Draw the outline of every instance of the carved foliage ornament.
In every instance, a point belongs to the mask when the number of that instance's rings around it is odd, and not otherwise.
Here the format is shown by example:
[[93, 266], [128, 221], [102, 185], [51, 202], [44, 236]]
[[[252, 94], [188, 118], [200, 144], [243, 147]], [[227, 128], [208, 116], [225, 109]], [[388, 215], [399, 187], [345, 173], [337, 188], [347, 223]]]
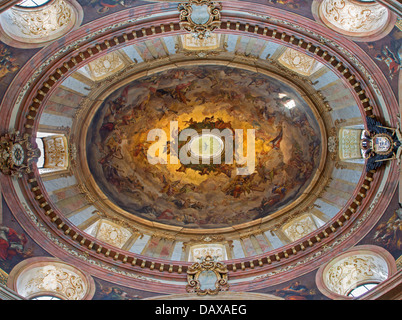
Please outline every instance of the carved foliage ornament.
[[227, 266], [220, 262], [216, 262], [211, 256], [207, 256], [199, 263], [195, 263], [187, 269], [187, 281], [188, 283], [186, 287], [187, 292], [191, 293], [195, 292], [198, 295], [215, 295], [222, 291], [226, 291], [229, 289], [228, 278], [228, 271]]
[[98, 226], [96, 233], [96, 238], [102, 241], [110, 244], [121, 249], [132, 234], [128, 230], [124, 228], [109, 222], [101, 221]]
[[38, 148], [34, 148], [29, 140], [30, 140], [30, 136], [25, 133], [22, 137], [18, 131], [17, 131], [12, 133], [4, 135], [0, 137], [0, 169], [3, 174], [10, 175], [16, 177], [22, 177], [23, 174], [31, 172], [30, 165], [33, 161], [37, 161], [40, 155], [40, 151]]
[[217, 28], [219, 28], [221, 23], [220, 19], [221, 19], [220, 11], [222, 7], [220, 3], [215, 3], [208, 0], [191, 0], [186, 3], [181, 3], [177, 6], [180, 13], [180, 25], [182, 29], [187, 31], [193, 34], [193, 36], [199, 39], [203, 39], [210, 36], [210, 33]]

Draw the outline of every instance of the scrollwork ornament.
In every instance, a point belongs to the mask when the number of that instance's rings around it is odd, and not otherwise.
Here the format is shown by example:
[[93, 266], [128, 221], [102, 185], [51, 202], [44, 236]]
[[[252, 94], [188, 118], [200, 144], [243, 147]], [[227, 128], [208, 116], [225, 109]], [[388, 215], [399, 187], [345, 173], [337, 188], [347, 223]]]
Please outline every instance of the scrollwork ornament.
[[[208, 295], [217, 295], [221, 291], [228, 291], [229, 287], [228, 280], [228, 270], [226, 265], [220, 262], [216, 262], [211, 256], [206, 256], [202, 262], [197, 262], [188, 268], [187, 273], [187, 282], [186, 291], [190, 293], [196, 293], [201, 296]], [[215, 280], [214, 283], [211, 283], [211, 280]]]
[[209, 37], [211, 32], [217, 28], [219, 28], [221, 23], [221, 16], [220, 12], [223, 6], [219, 3], [215, 3], [208, 0], [191, 0], [186, 3], [181, 3], [177, 6], [180, 13], [180, 27], [185, 30], [193, 34], [193, 36], [202, 39]]
[[39, 158], [40, 154], [40, 150], [32, 145], [30, 141], [31, 136], [26, 133], [21, 135], [19, 131], [14, 131], [1, 136], [0, 137], [0, 171], [4, 174], [19, 178], [23, 176], [23, 174], [31, 172], [31, 164]]
[[27, 282], [25, 289], [29, 294], [36, 294], [43, 291], [48, 292], [52, 292], [56, 294], [64, 297], [69, 300], [81, 300], [85, 293], [85, 286], [83, 282], [82, 278], [59, 267], [48, 265], [38, 270], [33, 278]]
[[12, 9], [12, 19], [14, 24], [18, 27], [22, 34], [33, 37], [46, 37], [64, 27], [70, 23], [73, 17], [73, 13], [71, 7], [63, 0], [57, 0], [49, 6], [46, 6], [43, 10], [27, 11], [23, 11], [20, 9]]
[[381, 122], [374, 118], [366, 117], [367, 127], [368, 130], [364, 130], [363, 133], [360, 144], [361, 151], [363, 156], [367, 161], [366, 170], [375, 170], [377, 169], [390, 160], [397, 160], [399, 165], [402, 152], [401, 144], [402, 142], [402, 134], [400, 130], [399, 121], [398, 122], [397, 128], [391, 128], [382, 124]]
[[322, 14], [327, 21], [334, 26], [342, 30], [350, 32], [367, 32], [375, 30], [382, 27], [386, 23], [388, 16], [388, 12], [385, 7], [377, 3], [360, 3], [355, 1], [345, 0], [324, 0], [321, 5], [322, 7]]
[[340, 261], [329, 269], [325, 280], [328, 287], [338, 294], [344, 295], [359, 283], [362, 283], [368, 280], [372, 280], [376, 279], [378, 281], [383, 280], [386, 276], [387, 272], [382, 265], [378, 263], [374, 257], [370, 255], [360, 254], [361, 255], [351, 256]]

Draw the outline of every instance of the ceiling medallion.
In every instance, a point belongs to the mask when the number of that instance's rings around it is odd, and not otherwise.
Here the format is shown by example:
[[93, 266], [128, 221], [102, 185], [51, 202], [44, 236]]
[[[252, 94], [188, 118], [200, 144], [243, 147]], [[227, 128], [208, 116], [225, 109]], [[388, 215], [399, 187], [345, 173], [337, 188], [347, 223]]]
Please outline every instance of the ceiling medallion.
[[180, 13], [180, 25], [181, 29], [185, 30], [191, 33], [196, 38], [200, 39], [204, 39], [210, 37], [210, 33], [215, 29], [220, 27], [221, 21], [220, 22], [221, 17], [220, 12], [223, 6], [219, 3], [215, 3], [208, 0], [191, 0], [186, 3], [181, 3], [177, 6]]
[[3, 174], [10, 175], [14, 177], [22, 177], [23, 173], [30, 173], [31, 171], [29, 167], [31, 163], [40, 156], [40, 150], [33, 147], [29, 140], [30, 136], [26, 132], [23, 136], [18, 131], [8, 134], [8, 133], [0, 137], [0, 169]]
[[361, 148], [363, 157], [367, 159], [367, 171], [376, 169], [381, 166], [387, 161], [397, 159], [399, 162], [402, 151], [401, 146], [402, 136], [399, 127], [395, 128], [391, 128], [384, 126], [378, 121], [370, 117], [367, 117], [367, 124], [368, 130], [363, 131], [361, 142]]
[[200, 262], [195, 262], [192, 266], [188, 267], [187, 274], [187, 281], [188, 283], [186, 287], [187, 292], [192, 293], [197, 293], [197, 295], [215, 295], [222, 291], [226, 291], [229, 289], [228, 278], [228, 270], [226, 265], [220, 262], [216, 262], [212, 257], [208, 255]]

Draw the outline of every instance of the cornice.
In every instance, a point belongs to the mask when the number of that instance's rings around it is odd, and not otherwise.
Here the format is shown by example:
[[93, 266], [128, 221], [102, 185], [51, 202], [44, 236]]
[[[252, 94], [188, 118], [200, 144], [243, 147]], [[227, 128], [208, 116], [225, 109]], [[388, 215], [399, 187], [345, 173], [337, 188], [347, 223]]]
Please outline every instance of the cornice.
[[7, 287], [0, 285], [0, 300], [26, 300], [26, 299], [20, 296], [12, 290]]
[[400, 270], [394, 274], [388, 279], [379, 284], [374, 288], [361, 297], [359, 297], [359, 300], [402, 300], [402, 270]]
[[22, 0], [0, 0], [0, 13], [8, 9], [14, 5], [21, 1]]

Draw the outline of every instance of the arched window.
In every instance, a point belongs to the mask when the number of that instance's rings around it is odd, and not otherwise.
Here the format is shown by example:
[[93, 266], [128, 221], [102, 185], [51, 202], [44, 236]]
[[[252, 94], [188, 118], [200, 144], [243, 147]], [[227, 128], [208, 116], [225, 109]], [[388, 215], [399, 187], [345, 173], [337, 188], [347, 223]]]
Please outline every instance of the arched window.
[[352, 299], [358, 297], [374, 287], [376, 285], [386, 280], [390, 277], [397, 271], [395, 260], [391, 254], [382, 247], [371, 245], [361, 245], [350, 249], [342, 253], [335, 257], [327, 263], [322, 265], [316, 273], [316, 283], [319, 290], [325, 295], [332, 299]]
[[359, 285], [355, 288], [351, 290], [350, 291], [347, 295], [347, 296], [352, 297], [358, 297], [364, 294], [372, 289], [378, 285], [378, 283], [374, 283], [370, 282], [368, 283], [366, 283]]
[[63, 300], [60, 298], [55, 296], [49, 295], [37, 295], [39, 296], [35, 296], [30, 299], [31, 300]]
[[29, 8], [33, 8], [42, 6], [46, 4], [52, 0], [25, 0], [15, 5], [18, 7]]

